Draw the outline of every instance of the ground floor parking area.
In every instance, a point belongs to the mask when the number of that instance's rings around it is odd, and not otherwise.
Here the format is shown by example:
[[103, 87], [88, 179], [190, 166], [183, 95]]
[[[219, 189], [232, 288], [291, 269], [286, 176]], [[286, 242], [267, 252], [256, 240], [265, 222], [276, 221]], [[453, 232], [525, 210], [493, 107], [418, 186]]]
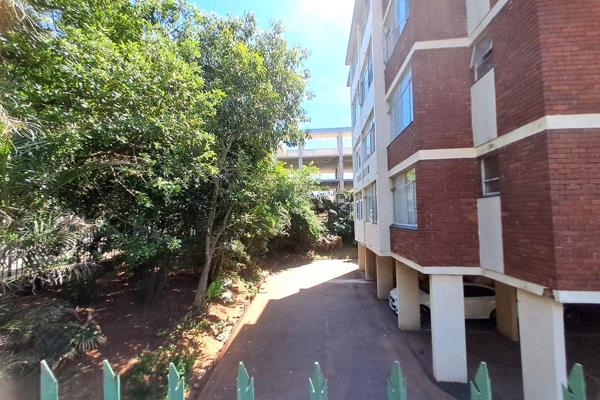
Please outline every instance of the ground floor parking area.
[[[523, 399], [522, 375], [519, 343], [510, 340], [498, 333], [493, 323], [488, 320], [467, 320], [466, 325], [466, 332], [467, 352], [469, 376], [473, 377], [480, 362], [487, 362], [493, 386], [494, 400], [516, 400]], [[584, 366], [589, 400], [600, 400], [600, 313], [594, 310], [586, 314], [586, 319], [572, 326], [568, 327], [565, 335], [568, 365], [578, 362]], [[431, 331], [429, 323], [424, 323], [421, 331], [402, 331], [401, 334], [415, 356], [428, 371], [432, 375]], [[468, 388], [464, 385], [438, 383], [444, 391], [459, 399], [468, 399]], [[388, 307], [387, 301], [380, 301], [381, 307], [389, 310], [387, 317], [389, 325], [394, 327], [397, 323], [397, 317]]]
[[[397, 315], [390, 309], [386, 300], [377, 300], [378, 282], [364, 280], [364, 274], [353, 261], [325, 260], [309, 263], [301, 263], [273, 273], [248, 310], [235, 337], [212, 372], [208, 374], [198, 400], [235, 399], [235, 378], [239, 361], [244, 361], [251, 376], [255, 377], [256, 399], [283, 399], [294, 400], [307, 399], [308, 379], [315, 361], [319, 362], [329, 382], [329, 399], [373, 400], [386, 398], [386, 381], [393, 361], [400, 361], [408, 382], [409, 400], [469, 400], [469, 386], [463, 383], [442, 383], [434, 379], [431, 329], [430, 322], [423, 323], [420, 330], [399, 330]], [[495, 400], [519, 400], [524, 398], [521, 362], [520, 344], [501, 335], [490, 320], [467, 320], [465, 324], [468, 378], [473, 378], [481, 360], [488, 363]], [[600, 314], [589, 314], [575, 326], [568, 326], [565, 338], [568, 365], [578, 362], [584, 365], [590, 400], [600, 400]]]

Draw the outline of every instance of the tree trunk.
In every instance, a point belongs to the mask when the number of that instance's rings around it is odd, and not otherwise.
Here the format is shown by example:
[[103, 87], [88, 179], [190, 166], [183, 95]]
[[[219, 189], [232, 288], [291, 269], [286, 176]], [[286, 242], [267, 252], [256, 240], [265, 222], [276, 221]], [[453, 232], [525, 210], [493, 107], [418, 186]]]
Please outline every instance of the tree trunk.
[[217, 180], [214, 186], [207, 223], [205, 242], [205, 253], [204, 262], [193, 305], [193, 310], [195, 314], [200, 314], [203, 310], [208, 284], [213, 254], [213, 232], [216, 213], [218, 195], [220, 185]]
[[203, 310], [207, 291], [208, 287], [208, 281], [211, 263], [211, 257], [205, 260], [202, 270], [193, 305], [193, 314], [200, 314]]
[[[218, 243], [222, 235], [226, 228], [232, 209], [228, 209], [222, 222], [222, 224], [215, 236], [214, 229], [217, 216], [217, 211], [219, 204], [219, 200], [223, 186], [222, 177], [216, 177], [214, 182], [209, 209], [209, 214], [207, 220], [205, 243], [205, 258], [193, 305], [193, 313], [200, 314], [203, 310], [206, 298], [213, 257]], [[225, 147], [222, 151], [220, 160], [224, 163], [232, 145], [232, 141], [228, 141]]]

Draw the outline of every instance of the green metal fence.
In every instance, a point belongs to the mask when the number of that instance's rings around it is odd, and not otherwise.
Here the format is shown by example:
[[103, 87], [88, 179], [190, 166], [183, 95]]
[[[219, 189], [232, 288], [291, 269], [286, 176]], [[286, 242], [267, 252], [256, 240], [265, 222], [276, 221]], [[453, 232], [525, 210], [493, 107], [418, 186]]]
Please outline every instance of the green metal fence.
[[[475, 376], [474, 380], [470, 382], [470, 400], [492, 400], [492, 386], [491, 381], [486, 363], [482, 362]], [[387, 382], [387, 400], [409, 400], [407, 390], [408, 384], [401, 368], [400, 363], [396, 361], [392, 366], [391, 372]], [[564, 400], [587, 400], [586, 390], [583, 369], [581, 365], [575, 364], [568, 378], [568, 387], [563, 387]], [[328, 384], [319, 364], [315, 363], [312, 376], [308, 378], [308, 392], [310, 400], [328, 400]], [[119, 375], [115, 374], [108, 361], [103, 360], [103, 400], [121, 400]], [[58, 383], [51, 370], [43, 360], [41, 364], [40, 384], [41, 400], [59, 400]], [[254, 379], [249, 374], [243, 363], [240, 361], [236, 382], [237, 400], [255, 400]], [[168, 375], [168, 400], [185, 400], [185, 385], [184, 381], [173, 364], [170, 364]]]

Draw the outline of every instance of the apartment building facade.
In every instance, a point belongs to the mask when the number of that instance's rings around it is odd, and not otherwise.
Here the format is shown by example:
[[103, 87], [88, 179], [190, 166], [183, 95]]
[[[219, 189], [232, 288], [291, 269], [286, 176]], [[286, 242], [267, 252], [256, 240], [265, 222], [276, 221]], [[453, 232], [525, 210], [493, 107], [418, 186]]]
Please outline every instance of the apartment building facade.
[[525, 399], [530, 400], [560, 399], [567, 374], [563, 316], [565, 303], [600, 303], [600, 45], [600, 3], [594, 0], [572, 2], [553, 0], [356, 0], [347, 54], [352, 105], [356, 239], [359, 244], [359, 263], [368, 280], [377, 280], [377, 296], [384, 299], [395, 284], [399, 293], [399, 329], [420, 329], [419, 279], [427, 278], [430, 290], [433, 367], [435, 379], [447, 382], [467, 382], [463, 277], [492, 279], [496, 289], [496, 316], [498, 331], [520, 342]]

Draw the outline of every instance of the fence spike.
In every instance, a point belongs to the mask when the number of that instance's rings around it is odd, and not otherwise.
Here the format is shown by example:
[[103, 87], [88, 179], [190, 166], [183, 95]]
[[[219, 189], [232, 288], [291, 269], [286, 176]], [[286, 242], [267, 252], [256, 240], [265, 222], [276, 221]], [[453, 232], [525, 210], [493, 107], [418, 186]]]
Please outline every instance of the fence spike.
[[392, 370], [389, 377], [387, 381], [387, 386], [388, 400], [407, 400], [407, 382], [402, 372], [400, 364], [398, 361], [395, 361], [392, 367]]
[[243, 363], [244, 362], [239, 362], [238, 373], [236, 380], [236, 384], [237, 400], [254, 400], [254, 380], [249, 375]]
[[323, 374], [318, 362], [315, 362], [312, 376], [309, 380], [309, 390], [310, 400], [328, 400], [328, 389], [327, 380]]
[[492, 400], [491, 380], [490, 379], [486, 362], [481, 362], [475, 377], [474, 381], [470, 381], [470, 400]]
[[168, 400], [184, 400], [185, 390], [185, 379], [179, 373], [173, 363], [170, 363], [169, 367], [168, 380]]
[[583, 368], [581, 364], [576, 363], [573, 367], [569, 375], [568, 380], [568, 386], [563, 388], [564, 400], [587, 400], [587, 394], [585, 381]]
[[120, 376], [117, 374], [115, 374], [112, 368], [107, 360], [103, 360], [103, 400], [120, 400]]
[[54, 375], [44, 359], [40, 364], [40, 400], [59, 400], [58, 389], [58, 383]]

